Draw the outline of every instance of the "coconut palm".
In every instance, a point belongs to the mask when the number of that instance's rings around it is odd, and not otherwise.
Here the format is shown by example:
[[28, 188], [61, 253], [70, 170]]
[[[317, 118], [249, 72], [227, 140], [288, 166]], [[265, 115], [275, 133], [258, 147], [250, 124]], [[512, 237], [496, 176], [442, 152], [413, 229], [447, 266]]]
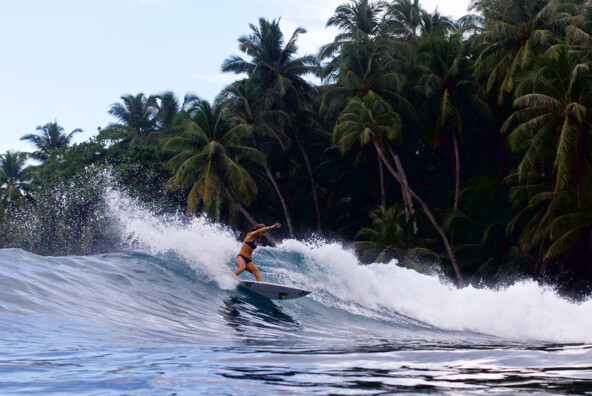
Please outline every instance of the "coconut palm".
[[30, 166], [26, 166], [26, 162], [28, 158], [28, 153], [6, 151], [8, 152], [0, 155], [0, 189], [2, 197], [2, 203], [6, 205], [13, 203], [24, 203], [25, 198], [30, 198], [34, 189], [32, 185], [33, 177], [33, 170]]
[[449, 17], [443, 15], [436, 9], [432, 14], [425, 12], [421, 14], [421, 37], [425, 37], [428, 35], [433, 35], [444, 36], [451, 32], [457, 31], [460, 27], [454, 20]]
[[[296, 43], [299, 36], [307, 31], [301, 27], [297, 28], [286, 43], [279, 25], [279, 20], [269, 21], [261, 17], [258, 27], [250, 23], [252, 34], [239, 37], [239, 50], [251, 58], [247, 60], [235, 55], [225, 60], [222, 66], [222, 72], [246, 73], [248, 78], [253, 80], [254, 84], [261, 90], [266, 110], [280, 110], [290, 114], [290, 118], [295, 120], [305, 117], [307, 102], [311, 100], [312, 90], [312, 85], [303, 78], [317, 70], [317, 58], [310, 55], [295, 57], [298, 49]], [[283, 126], [297, 144], [304, 160], [310, 181], [317, 221], [317, 232], [322, 236], [322, 220], [316, 182], [313, 173], [312, 165], [300, 132], [297, 127], [297, 123]]]
[[341, 48], [344, 43], [350, 42], [364, 37], [375, 38], [383, 33], [386, 28], [387, 21], [384, 17], [384, 12], [387, 7], [386, 2], [382, 1], [370, 2], [367, 0], [353, 0], [348, 3], [339, 5], [335, 10], [335, 13], [326, 21], [326, 27], [337, 27], [341, 32], [335, 38], [333, 42], [322, 47], [319, 53], [319, 57], [323, 59], [334, 56]]
[[64, 133], [64, 128], [60, 126], [57, 121], [47, 123], [42, 126], [37, 126], [36, 130], [40, 132], [33, 134], [27, 134], [20, 138], [20, 140], [26, 140], [33, 144], [37, 150], [31, 154], [31, 158], [44, 162], [49, 158], [50, 151], [55, 148], [63, 148], [68, 146], [76, 133], [83, 132], [80, 128], [75, 129], [68, 134]]
[[369, 145], [373, 146], [382, 162], [402, 188], [407, 190], [411, 197], [420, 204], [426, 215], [443, 241], [457, 277], [459, 284], [463, 285], [464, 281], [457, 264], [450, 242], [437, 222], [428, 206], [406, 183], [399, 173], [391, 165], [387, 158], [388, 152], [393, 153], [388, 149], [390, 141], [401, 138], [401, 130], [400, 117], [387, 102], [371, 91], [363, 98], [355, 97], [349, 102], [339, 118], [333, 132], [333, 140], [343, 153], [358, 144], [362, 146]]
[[252, 34], [243, 36], [238, 39], [240, 51], [249, 56], [249, 61], [235, 55], [230, 57], [223, 62], [222, 72], [246, 73], [248, 77], [252, 79], [263, 89], [268, 103], [280, 104], [285, 96], [291, 96], [296, 103], [300, 102], [311, 89], [311, 85], [303, 77], [308, 74], [314, 73], [318, 62], [313, 55], [307, 55], [300, 57], [294, 57], [298, 50], [296, 42], [300, 34], [305, 34], [306, 30], [300, 27], [295, 30], [290, 39], [286, 42], [279, 25], [279, 20], [268, 21], [261, 17], [258, 26], [249, 24]]
[[154, 132], [158, 129], [157, 118], [157, 104], [155, 96], [146, 97], [143, 93], [139, 93], [135, 96], [130, 94], [121, 96], [122, 103], [113, 103], [108, 111], [108, 113], [116, 118], [120, 122], [109, 124], [106, 129], [122, 129], [126, 131], [131, 135], [128, 140], [133, 144], [138, 143], [146, 143]]
[[570, 206], [570, 210], [556, 217], [549, 226], [549, 231], [550, 245], [545, 254], [544, 260], [552, 260], [564, 256], [578, 247], [584, 248], [588, 255], [592, 246], [592, 211], [590, 207], [591, 202], [587, 201], [585, 208], [574, 204]]
[[155, 101], [154, 106], [156, 110], [156, 113], [154, 117], [158, 127], [158, 129], [163, 130], [171, 129], [176, 118], [179, 114], [182, 108], [182, 106], [175, 94], [171, 91], [167, 91], [154, 95]]
[[429, 35], [420, 41], [417, 48], [417, 58], [423, 74], [418, 86], [425, 98], [421, 111], [426, 114], [436, 114], [435, 131], [431, 139], [437, 147], [442, 140], [442, 136], [448, 136], [452, 141], [455, 183], [454, 208], [458, 210], [460, 195], [460, 183], [461, 175], [460, 152], [459, 147], [463, 140], [463, 134], [465, 119], [477, 113], [487, 114], [487, 106], [480, 96], [476, 82], [470, 79], [472, 72], [466, 46], [463, 45], [461, 34], [453, 34], [448, 36], [440, 35]]
[[546, 166], [551, 168], [551, 177], [555, 193], [565, 190], [570, 186], [574, 186], [579, 198], [583, 183], [589, 184], [592, 171], [589, 154], [590, 150], [591, 127], [589, 110], [592, 106], [591, 75], [588, 63], [577, 64], [573, 61], [567, 47], [561, 46], [554, 51], [538, 60], [533, 71], [523, 80], [518, 88], [519, 97], [514, 101], [515, 112], [509, 117], [503, 127], [503, 131], [511, 130], [508, 139], [512, 151], [524, 153], [518, 168], [518, 175], [524, 183], [532, 172], [538, 172]]
[[[282, 122], [280, 122], [288, 116], [283, 112], [278, 110], [265, 110], [261, 98], [261, 90], [256, 87], [252, 80], [248, 79], [244, 79], [235, 82], [224, 89], [223, 95], [227, 98], [229, 106], [233, 115], [232, 121], [236, 126], [248, 129], [251, 136], [251, 142], [253, 147], [258, 150], [262, 150], [262, 146], [267, 142], [271, 142], [273, 148], [279, 147], [284, 151], [289, 143], [289, 139], [281, 130], [280, 126]], [[266, 162], [262, 164], [266, 175], [273, 186], [276, 193], [282, 205], [290, 237], [295, 237], [291, 213], [287, 203], [271, 168], [271, 165]]]
[[389, 7], [388, 13], [392, 19], [391, 23], [391, 31], [393, 31], [396, 37], [408, 41], [415, 41], [419, 38], [418, 31], [422, 23], [422, 17], [426, 12], [420, 5], [418, 0], [393, 0]]
[[410, 223], [405, 219], [406, 215], [403, 205], [396, 203], [388, 209], [381, 207], [370, 212], [371, 226], [360, 229], [356, 236], [357, 241], [352, 245], [367, 259], [373, 262], [384, 262], [394, 258], [398, 260], [400, 265], [408, 257], [416, 257], [420, 255], [424, 257], [430, 256], [433, 257], [438, 255], [428, 249], [417, 247], [417, 243], [416, 236], [410, 228]]
[[510, 199], [514, 206], [519, 211], [507, 225], [507, 235], [517, 233], [519, 246], [522, 252], [525, 253], [533, 251], [537, 259], [537, 271], [545, 278], [548, 260], [545, 260], [545, 253], [550, 245], [550, 226], [557, 217], [569, 210], [571, 200], [568, 193], [564, 192], [556, 194], [552, 191], [546, 178], [534, 173], [529, 178], [529, 184], [519, 184], [519, 174], [512, 174], [506, 179], [507, 183], [516, 184], [510, 190]]
[[478, 70], [482, 73], [487, 75], [487, 91], [495, 90], [498, 94], [498, 101], [501, 105], [504, 95], [512, 92], [516, 84], [516, 78], [533, 64], [535, 58], [551, 45], [555, 44], [565, 36], [565, 30], [573, 21], [573, 16], [578, 11], [574, 3], [560, 0], [534, 0], [530, 1], [516, 0], [473, 0], [470, 8], [482, 14], [486, 23], [482, 32], [477, 38], [476, 44], [482, 48], [481, 52], [477, 61]]
[[[370, 92], [397, 105], [398, 113], [401, 113], [411, 119], [415, 117], [415, 111], [410, 103], [401, 94], [406, 80], [404, 75], [398, 71], [398, 61], [388, 54], [388, 47], [380, 43], [372, 43], [367, 39], [344, 44], [340, 57], [339, 75], [336, 83], [328, 87], [321, 103], [321, 112], [332, 113], [342, 108], [347, 101], [354, 97], [361, 98], [365, 96]], [[407, 177], [397, 154], [393, 154], [397, 171], [405, 183], [401, 185], [403, 197], [408, 214], [408, 218], [413, 216], [414, 212], [413, 202], [407, 190]]]
[[257, 193], [257, 187], [252, 177], [241, 163], [243, 161], [252, 161], [261, 165], [265, 163], [264, 155], [253, 148], [242, 145], [242, 141], [250, 136], [250, 131], [245, 128], [232, 128], [225, 114], [225, 109], [219, 102], [212, 105], [205, 100], [196, 99], [188, 109], [182, 122], [184, 130], [182, 135], [169, 139], [162, 150], [174, 155], [167, 163], [175, 173], [169, 182], [172, 188], [189, 187], [188, 202], [188, 212], [194, 212], [200, 204], [207, 210], [218, 205], [217, 199], [223, 196], [229, 199], [233, 204], [247, 219], [253, 225], [258, 224], [242, 205], [248, 205]]

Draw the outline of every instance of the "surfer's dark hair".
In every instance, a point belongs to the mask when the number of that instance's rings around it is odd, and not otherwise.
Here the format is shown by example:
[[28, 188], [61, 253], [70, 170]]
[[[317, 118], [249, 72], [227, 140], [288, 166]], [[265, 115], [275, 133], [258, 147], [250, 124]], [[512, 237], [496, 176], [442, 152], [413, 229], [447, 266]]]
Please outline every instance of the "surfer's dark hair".
[[263, 224], [257, 224], [256, 226], [252, 227], [250, 231], [252, 232], [265, 227], [265, 225]]

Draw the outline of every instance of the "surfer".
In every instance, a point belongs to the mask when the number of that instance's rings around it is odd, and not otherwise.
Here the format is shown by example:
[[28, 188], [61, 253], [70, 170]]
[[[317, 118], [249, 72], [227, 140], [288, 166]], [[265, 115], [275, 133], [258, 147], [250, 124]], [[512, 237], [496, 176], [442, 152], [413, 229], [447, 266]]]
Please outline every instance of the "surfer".
[[264, 224], [259, 224], [252, 228], [243, 241], [240, 252], [237, 256], [236, 261], [238, 268], [235, 272], [237, 276], [242, 273], [245, 269], [253, 274], [258, 282], [263, 280], [256, 266], [252, 260], [252, 253], [257, 247], [258, 243], [258, 239], [262, 238], [268, 230], [280, 228], [280, 223], [275, 223], [274, 225], [266, 227]]

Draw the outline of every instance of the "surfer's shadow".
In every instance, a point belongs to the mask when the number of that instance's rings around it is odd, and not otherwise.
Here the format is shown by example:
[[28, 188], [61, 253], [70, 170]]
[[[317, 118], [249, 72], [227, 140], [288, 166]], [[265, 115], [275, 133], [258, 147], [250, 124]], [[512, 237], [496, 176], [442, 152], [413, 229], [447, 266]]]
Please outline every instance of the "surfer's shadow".
[[239, 295], [223, 300], [224, 306], [219, 311], [228, 326], [241, 333], [249, 333], [253, 327], [261, 328], [269, 330], [277, 330], [281, 332], [289, 331], [293, 331], [302, 327], [291, 315], [284, 312], [284, 310], [270, 300], [252, 293], [244, 292]]

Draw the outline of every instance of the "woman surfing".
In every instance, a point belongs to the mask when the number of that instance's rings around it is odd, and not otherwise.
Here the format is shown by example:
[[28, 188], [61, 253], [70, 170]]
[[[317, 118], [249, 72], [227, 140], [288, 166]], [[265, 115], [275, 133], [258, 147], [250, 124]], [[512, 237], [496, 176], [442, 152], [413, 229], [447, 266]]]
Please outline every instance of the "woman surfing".
[[249, 233], [246, 236], [242, 244], [241, 249], [236, 259], [236, 263], [238, 268], [234, 273], [238, 276], [245, 270], [251, 272], [255, 277], [257, 281], [262, 281], [262, 278], [255, 264], [252, 260], [252, 254], [258, 245], [258, 239], [262, 238], [268, 230], [280, 228], [280, 223], [276, 223], [271, 226], [266, 226], [263, 224], [259, 224], [251, 229]]

